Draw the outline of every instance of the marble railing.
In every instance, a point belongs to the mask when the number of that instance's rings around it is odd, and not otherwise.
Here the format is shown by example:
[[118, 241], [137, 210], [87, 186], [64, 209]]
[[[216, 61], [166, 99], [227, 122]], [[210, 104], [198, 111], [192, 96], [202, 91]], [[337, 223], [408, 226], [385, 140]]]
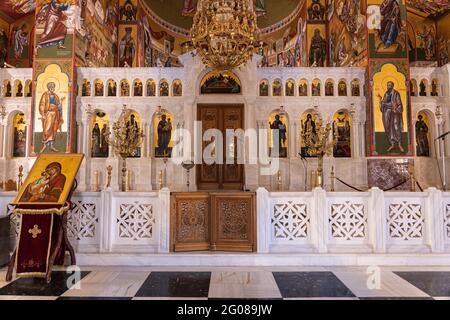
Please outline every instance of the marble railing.
[[377, 188], [362, 193], [348, 192], [327, 192], [318, 188], [311, 192], [269, 192], [261, 187], [257, 192], [258, 232], [258, 252], [263, 253], [376, 253], [380, 254], [393, 253], [419, 254], [426, 253], [444, 253], [450, 251], [450, 193], [444, 193], [431, 187], [424, 192], [384, 192]]
[[[70, 241], [77, 252], [94, 252], [105, 253], [109, 252], [122, 253], [156, 253], [169, 251], [169, 209], [170, 193], [168, 189], [163, 189], [158, 192], [143, 192], [137, 193], [129, 192], [125, 193], [109, 191], [75, 193], [72, 199], [74, 208], [69, 216], [67, 229]], [[11, 212], [9, 203], [13, 200], [15, 192], [0, 193], [0, 216]], [[20, 219], [15, 215], [11, 215], [12, 226], [11, 231], [13, 240], [18, 235]]]
[[[257, 243], [258, 253], [349, 254], [442, 254], [450, 252], [450, 193], [431, 188], [423, 192], [384, 192], [377, 188], [373, 188], [367, 192], [327, 192], [319, 188], [311, 192], [270, 192], [260, 187], [257, 191]], [[156, 192], [130, 192], [126, 193], [109, 191], [75, 193], [72, 200], [76, 206], [69, 217], [68, 230], [69, 238], [78, 253], [169, 253], [170, 217], [170, 191], [166, 188]], [[15, 192], [1, 192], [0, 197], [0, 217], [12, 210], [9, 204], [14, 197]], [[20, 219], [12, 214], [12, 236], [17, 235]]]

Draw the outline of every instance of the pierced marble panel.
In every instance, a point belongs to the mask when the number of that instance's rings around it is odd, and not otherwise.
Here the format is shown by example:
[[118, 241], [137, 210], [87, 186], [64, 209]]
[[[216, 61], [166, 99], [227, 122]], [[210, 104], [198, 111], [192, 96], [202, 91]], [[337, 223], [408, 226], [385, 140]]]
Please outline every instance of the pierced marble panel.
[[272, 235], [275, 240], [285, 240], [292, 241], [309, 237], [310, 227], [310, 214], [307, 205], [308, 204], [291, 201], [286, 201], [286, 202], [274, 204], [273, 215], [271, 220], [272, 228]]
[[445, 208], [444, 225], [445, 230], [445, 234], [448, 240], [450, 240], [450, 204], [447, 204]]
[[123, 239], [132, 240], [136, 241], [144, 239], [152, 239], [156, 220], [153, 210], [153, 205], [149, 204], [143, 204], [136, 201], [136, 202], [129, 204], [120, 203], [119, 215], [117, 218], [117, 222], [118, 238]]
[[411, 203], [404, 201], [402, 203], [392, 204], [389, 205], [387, 221], [389, 238], [394, 239], [407, 241], [420, 239], [423, 237], [424, 223], [424, 217], [421, 204]]
[[329, 219], [330, 237], [341, 240], [347, 240], [362, 239], [366, 237], [367, 227], [367, 217], [364, 204], [356, 203], [350, 203], [348, 200], [343, 203], [339, 203], [331, 204], [331, 209]]
[[68, 217], [67, 227], [68, 229], [68, 237], [78, 240], [95, 238], [98, 227], [99, 219], [97, 213], [97, 208], [95, 203], [88, 203], [80, 201], [73, 201], [74, 207]]

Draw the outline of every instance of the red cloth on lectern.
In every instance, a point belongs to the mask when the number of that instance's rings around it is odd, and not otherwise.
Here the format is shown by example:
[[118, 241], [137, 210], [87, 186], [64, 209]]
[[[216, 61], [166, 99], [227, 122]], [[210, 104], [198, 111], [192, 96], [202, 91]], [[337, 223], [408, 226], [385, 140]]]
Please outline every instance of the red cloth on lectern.
[[18, 243], [16, 261], [17, 269], [17, 276], [24, 276], [28, 275], [33, 276], [40, 276], [45, 277], [47, 271], [52, 239], [52, 230], [54, 217], [53, 214], [22, 214], [21, 227]]

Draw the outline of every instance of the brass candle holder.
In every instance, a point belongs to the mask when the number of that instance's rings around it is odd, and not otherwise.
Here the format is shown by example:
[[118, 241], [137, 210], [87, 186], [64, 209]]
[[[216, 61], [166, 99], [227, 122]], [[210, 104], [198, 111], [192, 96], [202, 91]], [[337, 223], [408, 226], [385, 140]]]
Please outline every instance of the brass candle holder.
[[23, 167], [21, 164], [19, 167], [18, 182], [18, 187], [17, 189], [19, 190], [23, 183]]
[[129, 191], [126, 162], [127, 157], [136, 155], [140, 146], [142, 145], [144, 137], [144, 131], [128, 121], [127, 120], [130, 113], [125, 106], [120, 117], [112, 126], [113, 132], [109, 132], [107, 140], [110, 145], [116, 154], [120, 155], [122, 159], [122, 177], [121, 190], [124, 192]]
[[97, 171], [94, 171], [94, 186], [93, 191], [95, 192], [99, 192], [99, 171], [95, 170]]
[[159, 189], [160, 191], [163, 187], [163, 170], [160, 170], [159, 175], [158, 183], [159, 187]]
[[334, 166], [332, 166], [331, 175], [331, 192], [334, 192], [335, 190], [335, 177]]
[[317, 175], [316, 182], [316, 186], [323, 188], [323, 160], [324, 156], [330, 156], [334, 148], [337, 143], [338, 136], [336, 130], [333, 130], [333, 125], [329, 122], [323, 125], [322, 121], [320, 117], [316, 116], [315, 119], [316, 126], [314, 132], [312, 126], [308, 126], [308, 130], [302, 132], [302, 138], [307, 151], [308, 155], [312, 157], [317, 157], [318, 161]]
[[106, 188], [110, 188], [111, 186], [112, 169], [113, 169], [111, 165], [110, 165], [106, 167], [107, 171], [107, 183]]
[[316, 185], [317, 176], [316, 175], [316, 171], [312, 170], [314, 171], [311, 171], [310, 181], [311, 187], [311, 191], [313, 191], [315, 189]]
[[277, 174], [277, 189], [278, 191], [282, 191], [282, 177], [280, 169]]

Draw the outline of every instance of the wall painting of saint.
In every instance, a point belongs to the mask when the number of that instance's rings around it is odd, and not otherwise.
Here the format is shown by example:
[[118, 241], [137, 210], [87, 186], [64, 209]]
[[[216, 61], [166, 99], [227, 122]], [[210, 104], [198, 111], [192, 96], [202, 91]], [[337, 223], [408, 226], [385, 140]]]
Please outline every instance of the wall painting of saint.
[[268, 131], [269, 149], [269, 156], [272, 157], [286, 158], [288, 154], [288, 128], [289, 124], [286, 114], [279, 111], [275, 111], [270, 114], [268, 121], [268, 127], [270, 130]]
[[371, 72], [373, 84], [372, 89], [371, 128], [372, 140], [371, 151], [372, 155], [412, 155], [410, 143], [410, 121], [411, 113], [407, 93], [406, 79], [407, 69], [406, 63], [395, 63], [371, 62]]
[[174, 129], [174, 118], [172, 114], [166, 111], [162, 111], [159, 115], [155, 116], [153, 121], [154, 135], [153, 144], [155, 148], [155, 157], [162, 158], [170, 158], [172, 155], [172, 151], [174, 144], [172, 140], [172, 133]]
[[35, 96], [34, 106], [32, 114], [32, 141], [33, 151], [35, 154], [46, 153], [57, 153], [69, 151], [71, 144], [70, 138], [71, 122], [71, 114], [69, 106], [71, 99], [71, 95], [69, 87], [69, 76], [63, 72], [58, 64], [50, 64], [45, 67], [44, 72], [38, 75]]
[[26, 129], [25, 114], [20, 112], [15, 115], [13, 122], [13, 157], [26, 157], [26, 139], [27, 133]]
[[406, 13], [405, 0], [368, 0], [368, 6], [367, 15], [368, 17], [367, 24], [369, 32], [369, 56], [372, 58], [407, 58], [406, 33]]

